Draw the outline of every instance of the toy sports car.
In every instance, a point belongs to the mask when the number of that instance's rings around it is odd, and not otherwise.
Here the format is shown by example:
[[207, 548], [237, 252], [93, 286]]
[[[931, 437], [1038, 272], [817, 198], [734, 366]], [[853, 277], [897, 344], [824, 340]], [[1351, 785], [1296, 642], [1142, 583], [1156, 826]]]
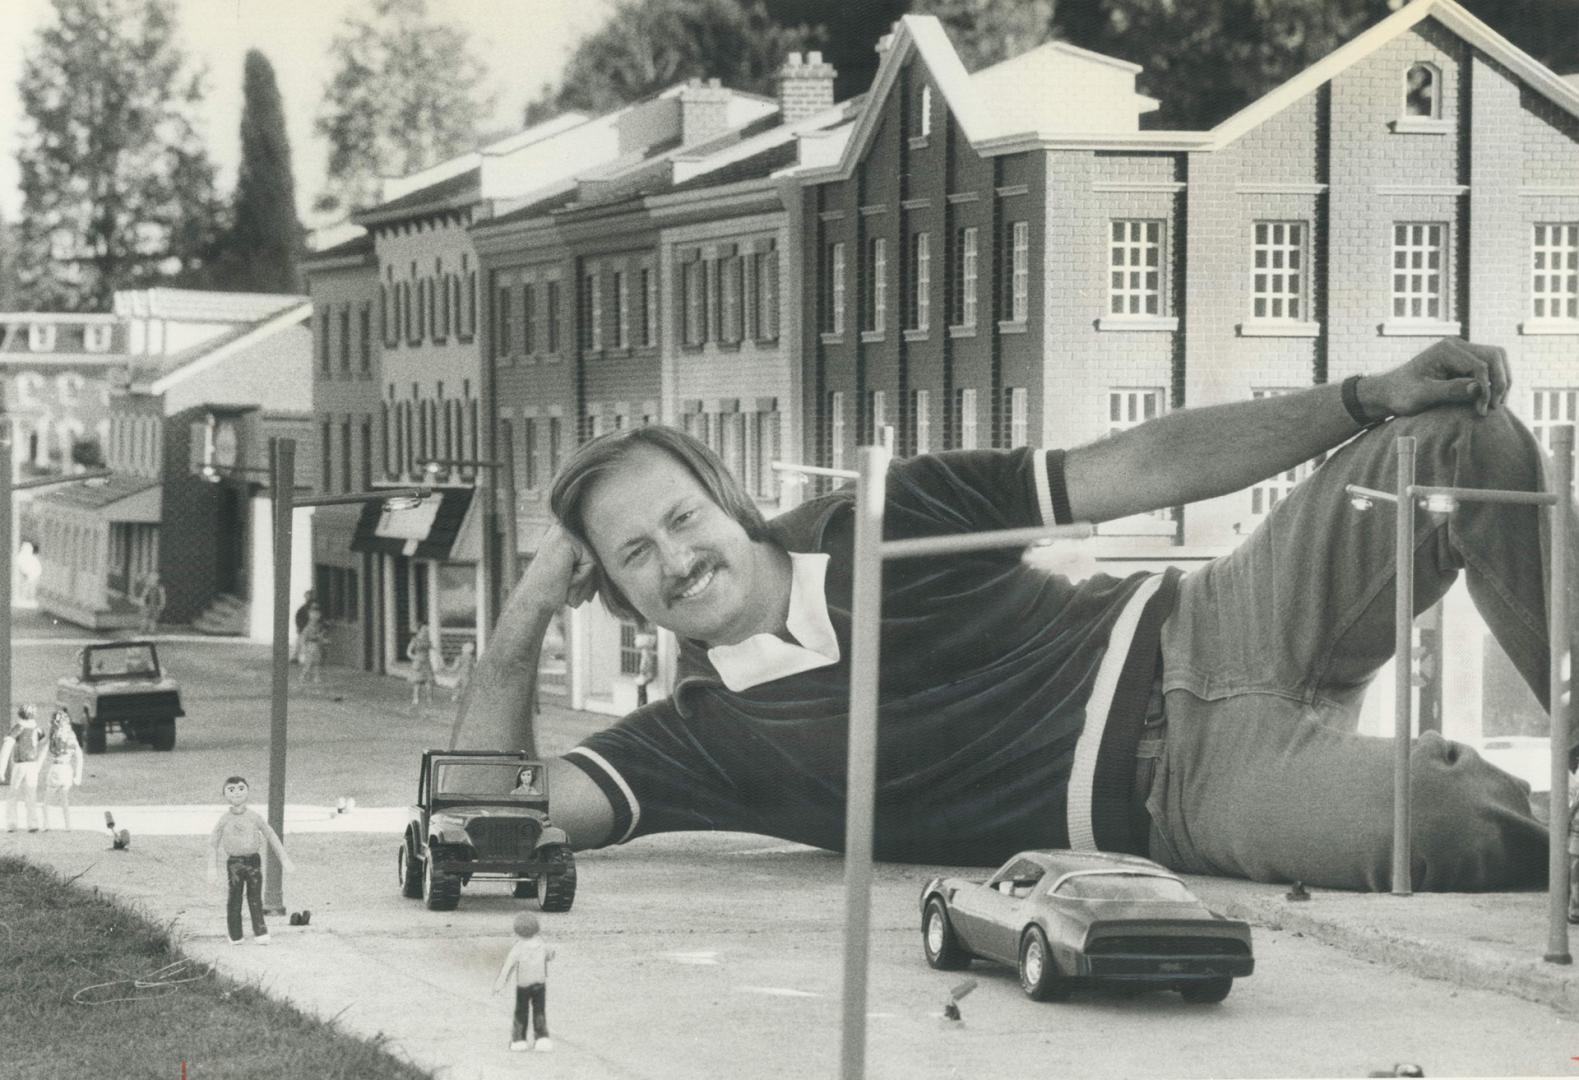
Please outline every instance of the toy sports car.
[[516, 898], [536, 898], [543, 912], [569, 911], [576, 892], [576, 861], [563, 830], [554, 826], [549, 817], [548, 775], [543, 763], [522, 752], [460, 751], [429, 750], [422, 755], [417, 802], [411, 809], [398, 855], [397, 874], [404, 897], [424, 900], [428, 909], [447, 911], [457, 907], [462, 887], [474, 879], [510, 882]]
[[1170, 872], [1149, 860], [1127, 855], [1036, 849], [1016, 855], [985, 883], [956, 878], [933, 878], [921, 892], [923, 949], [931, 967], [956, 971], [977, 957], [1017, 966], [1023, 991], [1034, 1000], [1066, 1001], [1073, 989], [1103, 983], [1176, 990], [1189, 1002], [1216, 1003], [1227, 998], [1235, 979], [1253, 973], [1250, 927], [1244, 922], [1226, 919], [1211, 912]]

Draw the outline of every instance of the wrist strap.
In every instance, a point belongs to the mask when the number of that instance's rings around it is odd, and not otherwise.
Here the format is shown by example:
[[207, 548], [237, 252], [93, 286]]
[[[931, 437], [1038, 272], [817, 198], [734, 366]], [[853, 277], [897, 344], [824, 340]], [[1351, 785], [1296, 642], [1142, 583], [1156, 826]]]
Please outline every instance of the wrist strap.
[[1368, 430], [1382, 423], [1387, 419], [1386, 416], [1373, 418], [1367, 416], [1359, 400], [1357, 387], [1363, 375], [1356, 374], [1348, 377], [1341, 383], [1341, 399], [1346, 410], [1362, 430]]

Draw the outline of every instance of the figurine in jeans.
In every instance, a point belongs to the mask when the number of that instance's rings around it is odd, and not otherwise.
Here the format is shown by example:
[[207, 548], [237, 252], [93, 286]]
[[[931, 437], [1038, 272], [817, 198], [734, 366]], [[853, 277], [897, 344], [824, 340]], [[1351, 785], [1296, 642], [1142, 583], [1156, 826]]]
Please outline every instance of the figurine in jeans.
[[239, 946], [243, 938], [241, 906], [244, 891], [250, 913], [255, 943], [268, 946], [270, 937], [263, 913], [261, 896], [263, 879], [261, 856], [265, 842], [274, 850], [283, 869], [294, 872], [295, 868], [280, 839], [266, 821], [247, 806], [250, 786], [242, 776], [231, 776], [223, 783], [223, 793], [230, 807], [220, 816], [213, 829], [208, 874], [209, 883], [217, 883], [220, 852], [225, 853], [228, 886], [227, 925], [230, 944]]
[[7, 831], [15, 831], [17, 803], [20, 798], [25, 800], [28, 831], [38, 832], [38, 783], [44, 748], [44, 734], [37, 726], [35, 709], [29, 705], [19, 706], [16, 720], [0, 745], [0, 776], [5, 776], [7, 765], [11, 767], [6, 801], [7, 809]]
[[548, 962], [555, 956], [554, 949], [543, 941], [536, 916], [529, 912], [521, 912], [513, 921], [517, 940], [508, 954], [496, 980], [493, 993], [499, 993], [514, 971], [516, 998], [510, 1051], [552, 1051], [546, 1020], [546, 987]]

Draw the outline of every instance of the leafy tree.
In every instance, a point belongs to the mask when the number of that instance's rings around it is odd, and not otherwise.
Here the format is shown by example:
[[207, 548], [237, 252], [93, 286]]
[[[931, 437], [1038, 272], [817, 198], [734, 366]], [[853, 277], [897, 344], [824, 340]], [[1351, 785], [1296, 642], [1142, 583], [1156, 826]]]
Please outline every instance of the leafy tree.
[[0, 311], [16, 311], [20, 306], [20, 292], [16, 274], [16, 248], [19, 232], [6, 222], [3, 214], [0, 214]]
[[835, 96], [839, 100], [864, 92], [874, 77], [880, 59], [875, 45], [911, 7], [909, 0], [862, 0], [858, 3], [847, 0], [761, 0], [775, 24], [790, 27], [808, 27], [819, 34], [825, 60], [836, 68]]
[[477, 118], [492, 112], [493, 102], [481, 92], [487, 73], [482, 61], [472, 52], [465, 31], [430, 20], [427, 0], [371, 0], [368, 12], [346, 17], [328, 52], [334, 69], [316, 120], [316, 131], [330, 143], [327, 187], [314, 206], [322, 211], [347, 210], [377, 201], [380, 177], [406, 175], [475, 148]]
[[571, 56], [559, 87], [528, 107], [527, 123], [572, 108], [598, 114], [642, 99], [688, 78], [713, 77], [731, 88], [773, 95], [776, 88], [774, 79], [788, 52], [816, 45], [821, 33], [806, 26], [788, 27], [775, 23], [759, 0], [620, 0], [604, 27], [582, 40]]
[[291, 292], [300, 288], [296, 264], [304, 239], [296, 210], [294, 182], [282, 103], [272, 65], [260, 51], [251, 48], [246, 55], [243, 86], [244, 102], [240, 128], [241, 154], [231, 227], [219, 244], [211, 279], [217, 287], [238, 291]]
[[20, 227], [21, 283], [26, 304], [37, 309], [105, 309], [116, 288], [143, 287], [175, 279], [199, 266], [223, 213], [214, 193], [214, 171], [192, 119], [203, 94], [203, 73], [191, 67], [177, 43], [174, 0], [52, 0], [55, 21], [41, 29], [26, 58], [19, 87], [25, 118], [18, 151], [24, 206]]
[[976, 71], [1034, 48], [1052, 36], [1054, 5], [1052, 0], [916, 0], [911, 13], [936, 16], [946, 29], [966, 69]]

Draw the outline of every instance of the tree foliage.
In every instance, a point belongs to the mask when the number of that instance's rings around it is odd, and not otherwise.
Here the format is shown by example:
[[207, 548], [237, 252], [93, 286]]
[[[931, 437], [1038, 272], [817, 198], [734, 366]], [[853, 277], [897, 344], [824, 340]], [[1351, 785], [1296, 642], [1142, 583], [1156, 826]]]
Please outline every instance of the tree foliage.
[[333, 70], [316, 121], [316, 130], [331, 144], [326, 188], [315, 204], [319, 210], [347, 210], [377, 201], [380, 177], [406, 175], [475, 148], [477, 117], [490, 114], [494, 104], [482, 92], [488, 72], [472, 50], [465, 32], [430, 18], [427, 0], [371, 0], [367, 12], [346, 16], [328, 51]]
[[643, 99], [688, 78], [717, 78], [730, 88], [772, 95], [776, 92], [775, 79], [788, 52], [817, 46], [822, 34], [807, 26], [785, 26], [774, 21], [759, 0], [619, 0], [606, 25], [581, 41], [567, 64], [560, 85], [527, 108], [528, 123], [567, 109], [597, 114]]
[[1027, 51], [1052, 37], [1054, 5], [1052, 0], [916, 0], [911, 13], [936, 16], [946, 29], [966, 69], [976, 71]]
[[251, 48], [246, 55], [243, 85], [244, 102], [240, 128], [241, 153], [231, 226], [220, 242], [210, 278], [217, 287], [236, 291], [293, 292], [300, 288], [296, 262], [303, 245], [303, 233], [296, 209], [294, 180], [282, 102], [272, 65], [260, 51]]
[[52, 0], [54, 20], [41, 29], [27, 54], [19, 88], [25, 118], [18, 151], [23, 201], [19, 276], [25, 302], [34, 309], [105, 309], [116, 288], [143, 287], [179, 278], [198, 269], [224, 212], [214, 193], [214, 171], [192, 118], [203, 95], [203, 73], [192, 66], [176, 40], [177, 26], [173, 0]]

